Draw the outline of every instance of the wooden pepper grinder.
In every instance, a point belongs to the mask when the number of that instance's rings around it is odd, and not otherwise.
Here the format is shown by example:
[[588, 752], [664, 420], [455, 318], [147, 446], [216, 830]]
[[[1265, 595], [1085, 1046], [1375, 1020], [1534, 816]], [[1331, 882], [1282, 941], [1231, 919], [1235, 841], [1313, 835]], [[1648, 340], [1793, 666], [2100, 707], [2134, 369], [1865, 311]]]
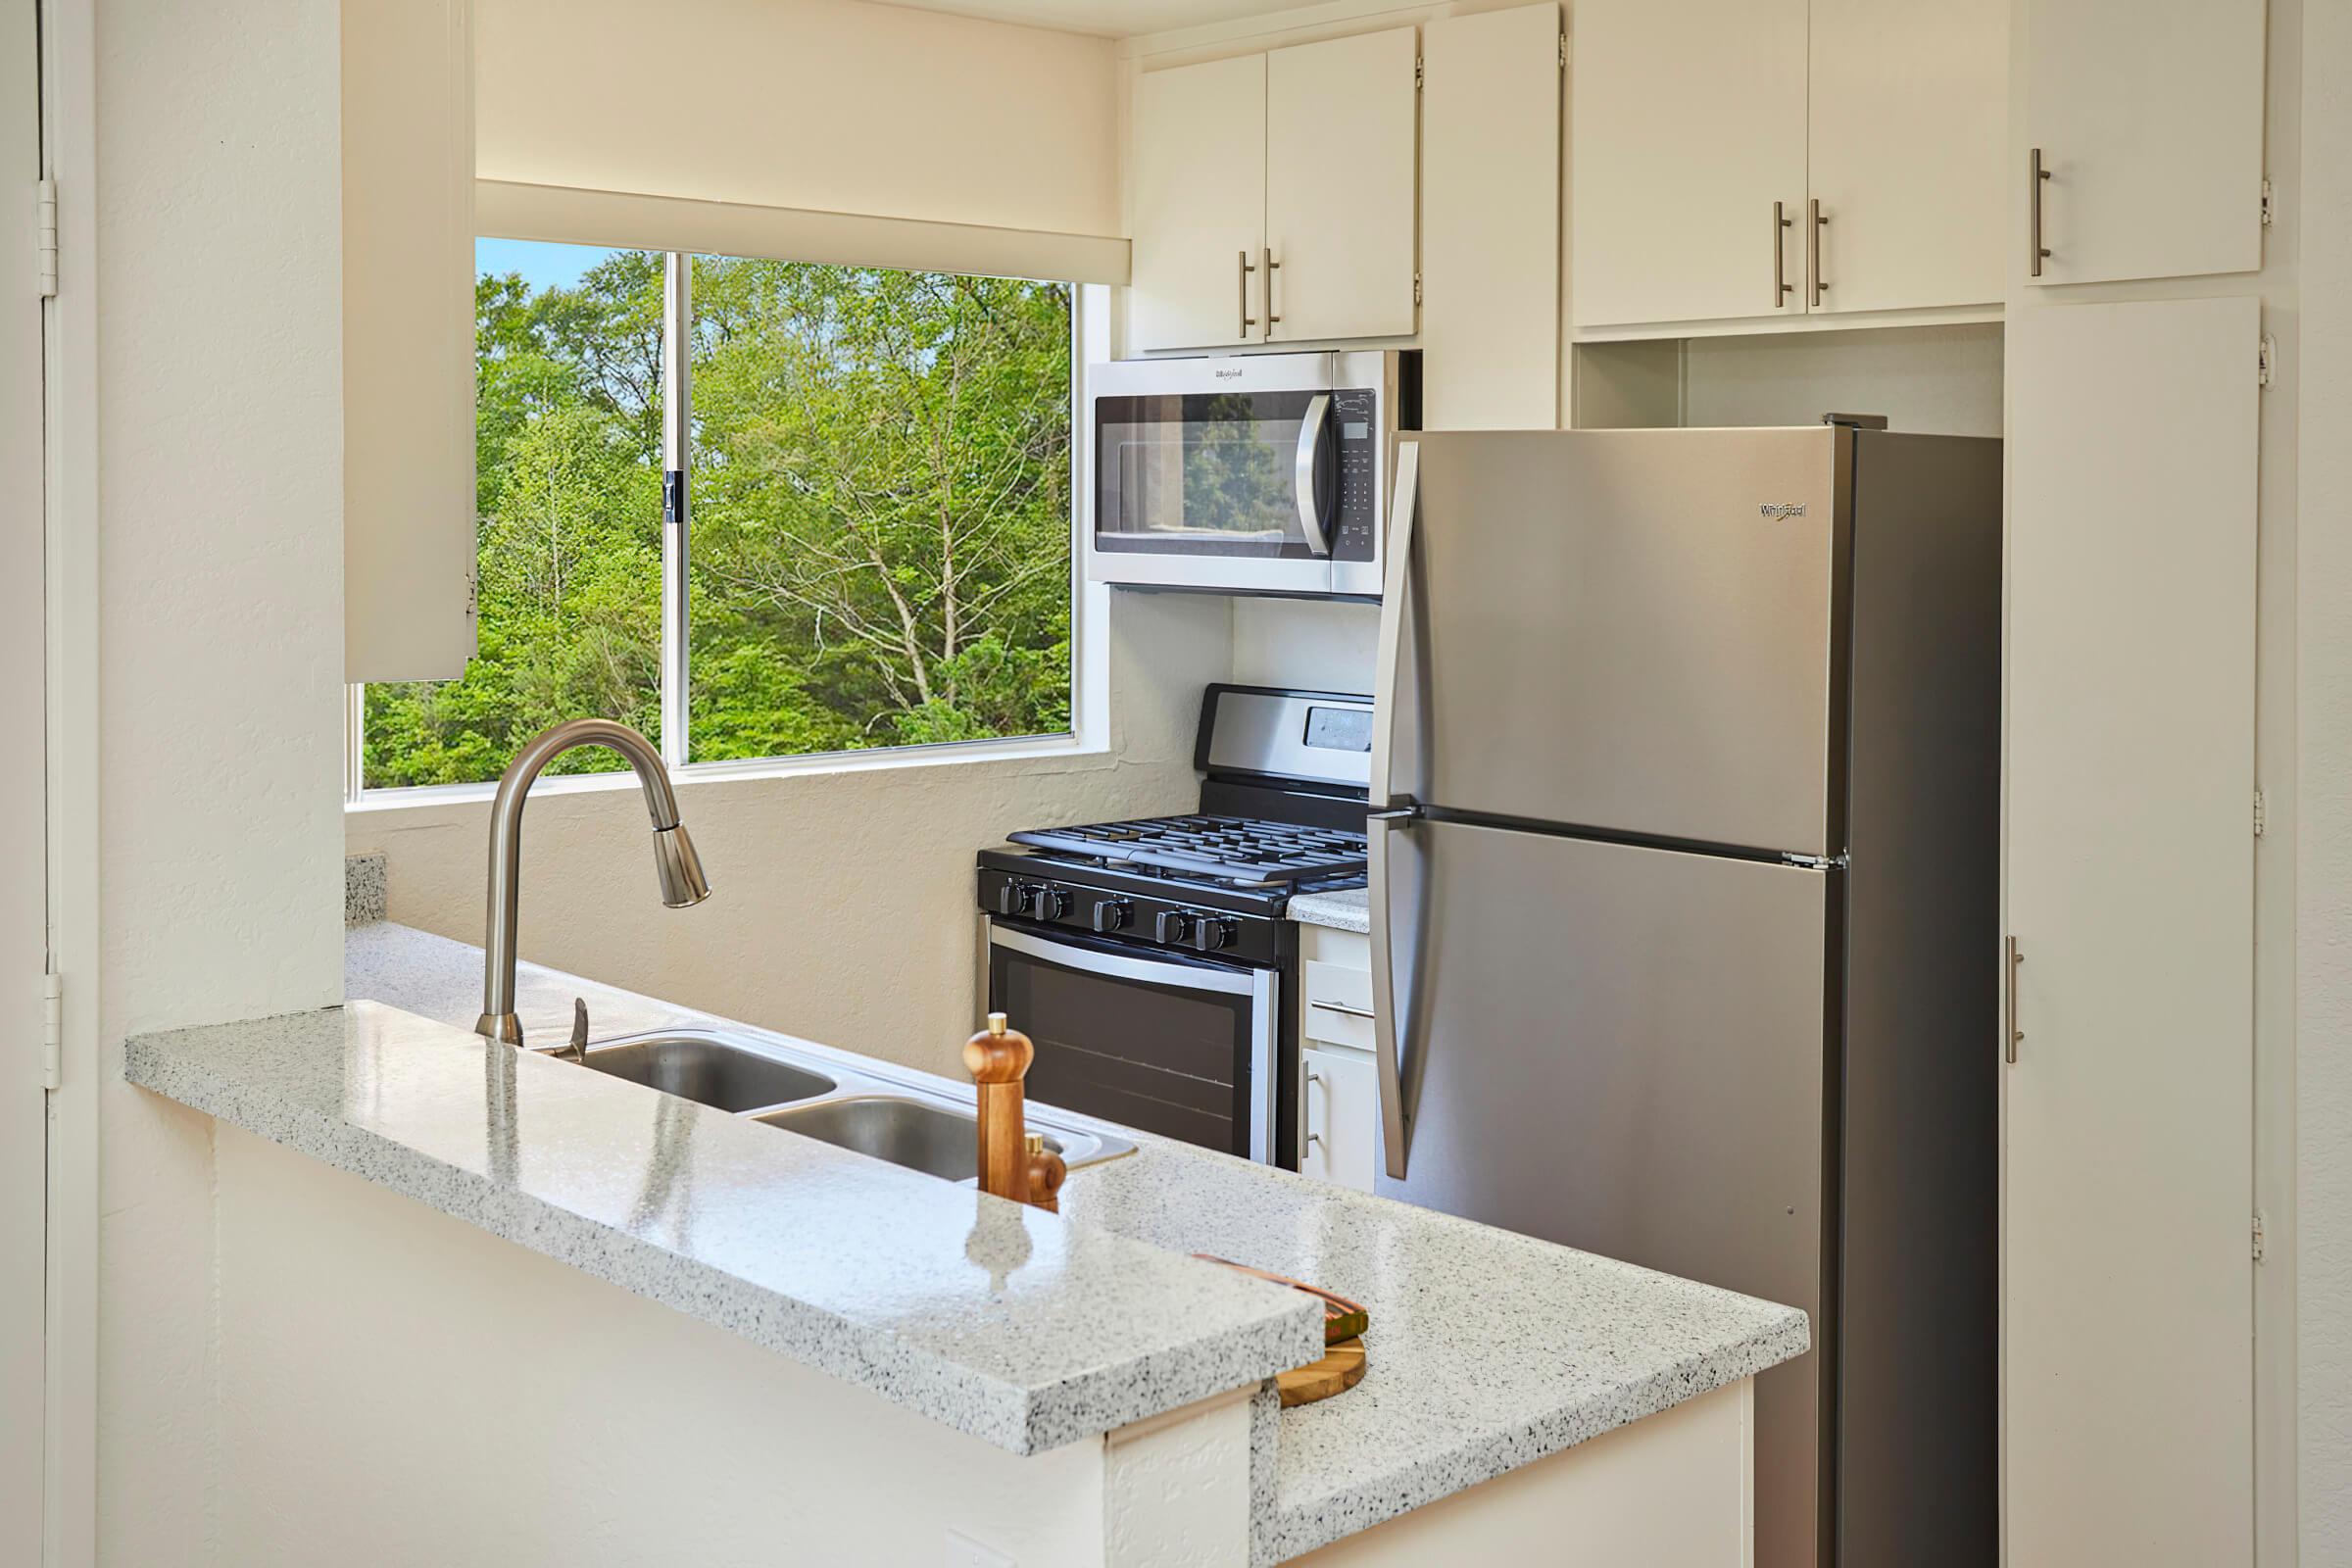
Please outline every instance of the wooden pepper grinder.
[[1029, 1203], [1051, 1212], [1058, 1212], [1058, 1194], [1067, 1176], [1067, 1165], [1060, 1154], [1050, 1150], [1042, 1134], [1031, 1132], [1026, 1135], [1027, 1186]]
[[979, 1185], [983, 1191], [1017, 1202], [1029, 1200], [1029, 1154], [1026, 1147], [1023, 1080], [1035, 1054], [1030, 1038], [1008, 1028], [1004, 1012], [988, 1013], [986, 1030], [971, 1036], [963, 1050], [963, 1062], [977, 1084], [977, 1141]]

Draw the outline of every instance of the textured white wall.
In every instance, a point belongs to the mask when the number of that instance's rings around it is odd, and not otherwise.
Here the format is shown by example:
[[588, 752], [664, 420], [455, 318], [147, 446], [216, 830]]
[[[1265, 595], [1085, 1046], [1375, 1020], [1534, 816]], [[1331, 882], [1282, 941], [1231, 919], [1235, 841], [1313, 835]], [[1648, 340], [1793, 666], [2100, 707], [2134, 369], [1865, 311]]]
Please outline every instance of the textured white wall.
[[[1111, 749], [1103, 754], [828, 771], [681, 784], [679, 802], [716, 891], [704, 906], [672, 912], [657, 903], [643, 808], [634, 787], [535, 796], [525, 815], [520, 954], [529, 959], [698, 1007], [936, 1072], [959, 1073], [959, 1045], [977, 1024], [974, 852], [1025, 827], [1191, 809], [1199, 798], [1192, 750], [1201, 689], [1231, 669], [1227, 604], [1200, 596], [1117, 594], [1110, 607]], [[479, 945], [483, 932], [487, 800], [363, 810], [347, 818], [349, 848], [386, 852], [391, 919]]]
[[[233, 1128], [219, 1137], [224, 1425], [219, 1561], [236, 1568], [514, 1568], [517, 1565], [691, 1564], [698, 1568], [769, 1568], [773, 1565], [941, 1564], [950, 1529], [1029, 1568], [1101, 1568], [1103, 1558], [1103, 1445], [1079, 1443], [1030, 1458], [1012, 1455], [712, 1327]], [[166, 1557], [120, 1556], [123, 1568], [152, 1568]]]
[[120, 1083], [119, 1041], [131, 1032], [328, 1004], [339, 998], [341, 457], [337, 7], [333, 0], [100, 0], [96, 16], [97, 188], [103, 956], [99, 1359], [99, 1538], [102, 1562], [165, 1565], [216, 1561], [214, 1483], [219, 1439], [209, 1122]]
[[2302, 1563], [2352, 1562], [2352, 8], [2338, 0], [2308, 0], [2304, 10], [2302, 429], [2297, 675], [2299, 729], [2297, 1159], [2299, 1454]]

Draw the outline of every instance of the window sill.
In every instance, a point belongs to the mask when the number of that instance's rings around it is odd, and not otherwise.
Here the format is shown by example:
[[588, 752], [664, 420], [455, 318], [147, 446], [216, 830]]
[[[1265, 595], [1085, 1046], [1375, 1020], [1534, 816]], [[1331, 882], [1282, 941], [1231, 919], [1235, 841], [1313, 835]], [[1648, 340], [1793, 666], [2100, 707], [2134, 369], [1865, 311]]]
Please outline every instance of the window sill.
[[[682, 795], [709, 784], [933, 768], [980, 763], [1060, 760], [1094, 766], [1110, 765], [1113, 760], [1107, 745], [1065, 735], [895, 747], [796, 758], [763, 759], [692, 763], [671, 769], [672, 780]], [[344, 803], [347, 815], [491, 801], [498, 785], [494, 782], [370, 789]], [[606, 773], [542, 776], [532, 787], [533, 796], [637, 789], [634, 774], [624, 768]]]

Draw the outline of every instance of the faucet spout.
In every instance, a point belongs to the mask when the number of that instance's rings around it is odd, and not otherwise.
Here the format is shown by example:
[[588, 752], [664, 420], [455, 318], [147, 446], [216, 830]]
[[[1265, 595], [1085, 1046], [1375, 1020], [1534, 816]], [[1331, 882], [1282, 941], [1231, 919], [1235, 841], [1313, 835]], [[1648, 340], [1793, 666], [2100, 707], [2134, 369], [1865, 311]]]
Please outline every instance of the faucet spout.
[[538, 735], [519, 752], [502, 774], [492, 808], [489, 840], [484, 1002], [475, 1032], [518, 1047], [524, 1040], [515, 1008], [521, 814], [531, 787], [549, 762], [562, 753], [582, 746], [604, 746], [619, 753], [635, 772], [653, 824], [658, 880], [664, 905], [679, 908], [703, 902], [710, 890], [690, 836], [680, 822], [673, 788], [657, 749], [637, 730], [605, 718], [584, 718], [559, 724]]

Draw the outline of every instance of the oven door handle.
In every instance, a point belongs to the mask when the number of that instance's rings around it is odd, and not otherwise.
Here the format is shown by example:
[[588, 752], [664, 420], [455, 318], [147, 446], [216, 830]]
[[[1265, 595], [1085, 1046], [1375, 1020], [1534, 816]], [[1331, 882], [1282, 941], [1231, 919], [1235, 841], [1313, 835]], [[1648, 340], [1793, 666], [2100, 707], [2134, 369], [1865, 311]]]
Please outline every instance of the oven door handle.
[[1070, 943], [1054, 941], [991, 923], [989, 944], [1066, 967], [1097, 975], [1196, 991], [1207, 991], [1249, 997], [1259, 988], [1251, 971], [1214, 968], [1106, 953]]
[[1333, 554], [1324, 525], [1324, 486], [1320, 483], [1330, 421], [1331, 394], [1318, 392], [1311, 398], [1299, 428], [1295, 455], [1295, 493], [1300, 524], [1311, 554], [1318, 559], [1327, 559]]

